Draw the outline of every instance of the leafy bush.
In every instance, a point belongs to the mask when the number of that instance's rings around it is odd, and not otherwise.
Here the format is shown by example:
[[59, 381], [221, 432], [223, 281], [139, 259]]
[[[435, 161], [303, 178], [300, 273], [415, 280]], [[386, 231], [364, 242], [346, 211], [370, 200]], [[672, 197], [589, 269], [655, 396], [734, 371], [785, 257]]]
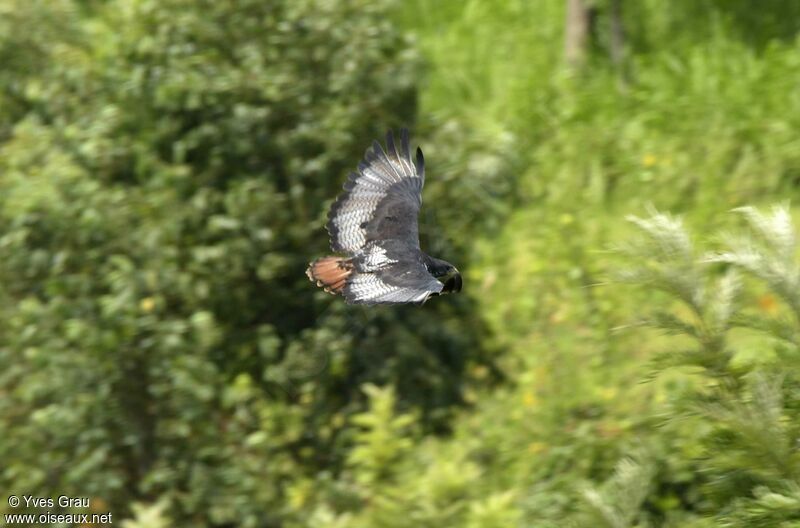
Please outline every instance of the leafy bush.
[[347, 455], [346, 416], [360, 410], [364, 400], [358, 388], [363, 382], [395, 383], [400, 404], [417, 409], [429, 428], [445, 428], [450, 406], [461, 402], [461, 381], [480, 327], [466, 320], [467, 301], [450, 308], [350, 310], [314, 290], [302, 273], [308, 260], [328, 250], [323, 221], [327, 206], [372, 139], [394, 126], [414, 122], [416, 56], [404, 38], [387, 20], [388, 2], [250, 1], [123, 0], [107, 2], [10, 3], [14, 21], [0, 39], [0, 53], [23, 48], [30, 56], [2, 74], [3, 97], [19, 104], [3, 106], [0, 175], [0, 372], [1, 487], [46, 497], [62, 493], [102, 498], [120, 518], [134, 501], [149, 503], [165, 498], [175, 521], [209, 525], [272, 526], [291, 513], [285, 502], [285, 483], [306, 472], [342, 466]]

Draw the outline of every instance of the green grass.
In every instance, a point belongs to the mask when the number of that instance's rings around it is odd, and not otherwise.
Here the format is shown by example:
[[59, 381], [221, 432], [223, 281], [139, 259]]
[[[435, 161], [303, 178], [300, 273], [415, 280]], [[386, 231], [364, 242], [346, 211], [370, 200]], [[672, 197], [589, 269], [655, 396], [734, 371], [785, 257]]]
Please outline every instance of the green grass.
[[[773, 2], [757, 15], [741, 3], [709, 2], [703, 10], [691, 2], [626, 4], [628, 84], [624, 87], [601, 49], [594, 53], [584, 71], [570, 73], [562, 63], [563, 1], [495, 1], [405, 1], [397, 19], [415, 35], [426, 65], [418, 118], [430, 141], [431, 181], [444, 180], [450, 194], [484, 202], [470, 226], [479, 236], [466, 237], [468, 293], [493, 331], [493, 345], [506, 352], [500, 358], [512, 382], [500, 390], [472, 395], [476, 407], [462, 413], [453, 438], [420, 445], [413, 470], [396, 484], [404, 491], [438, 476], [428, 474], [447, 462], [436, 462], [422, 477], [413, 473], [438, 456], [466, 464], [479, 460], [474, 478], [468, 470], [455, 485], [461, 495], [446, 504], [469, 504], [442, 522], [493, 527], [493, 521], [474, 521], [481, 515], [510, 516], [496, 525], [524, 520], [524, 526], [563, 526], [564, 515], [580, 525], [588, 507], [580, 491], [585, 483], [606, 482], [606, 491], [648, 472], [612, 477], [616, 462], [645, 444], [659, 477], [637, 519], [672, 526], [708, 526], [717, 511], [695, 492], [703, 486], [695, 463], [709, 430], [702, 422], [678, 420], [680, 403], [689, 394], [711, 390], [715, 383], [690, 369], [663, 370], [647, 384], [656, 355], [688, 347], [688, 340], [630, 326], [651, 309], [662, 308], [689, 317], [679, 305], [649, 288], [638, 290], [607, 281], [624, 262], [609, 248], [630, 238], [635, 230], [624, 216], [645, 214], [650, 205], [682, 214], [704, 248], [718, 247], [717, 234], [738, 224], [730, 209], [747, 204], [768, 204], [796, 198], [800, 171], [800, 42], [794, 39], [798, 23], [786, 19], [795, 8]], [[775, 361], [772, 341], [752, 332], [733, 332], [736, 365]], [[763, 311], [770, 298], [756, 288], [748, 299]], [[511, 206], [493, 207], [500, 195]], [[447, 232], [457, 239], [465, 224]]]
[[[496, 179], [512, 182], [518, 204], [491, 237], [476, 243], [471, 278], [483, 286], [478, 297], [488, 299], [487, 314], [501, 310], [525, 314], [541, 284], [548, 291], [574, 291], [576, 285], [597, 280], [605, 258], [599, 251], [625, 235], [624, 215], [642, 213], [649, 204], [689, 215], [690, 224], [712, 228], [726, 221], [726, 212], [733, 207], [785, 200], [795, 195], [800, 169], [800, 65], [797, 42], [788, 37], [787, 21], [776, 15], [777, 4], [761, 14], [748, 13], [740, 3], [709, 3], [707, 9], [695, 9], [690, 1], [666, 8], [659, 2], [641, 2], [627, 11], [629, 87], [622, 89], [602, 50], [596, 52], [585, 72], [567, 72], [562, 63], [563, 1], [494, 2], [474, 0], [462, 2], [416, 0], [404, 3], [399, 18], [414, 35], [426, 62], [419, 112], [420, 127], [431, 132], [434, 152], [468, 143], [467, 160], [437, 173], [437, 159], [432, 157], [432, 181], [442, 177], [450, 187], [469, 187], [492, 170], [501, 174], [483, 184], [479, 191], [491, 197]], [[439, 131], [457, 127], [461, 135]], [[531, 318], [519, 316], [524, 327]], [[532, 295], [508, 295], [528, 290]]]

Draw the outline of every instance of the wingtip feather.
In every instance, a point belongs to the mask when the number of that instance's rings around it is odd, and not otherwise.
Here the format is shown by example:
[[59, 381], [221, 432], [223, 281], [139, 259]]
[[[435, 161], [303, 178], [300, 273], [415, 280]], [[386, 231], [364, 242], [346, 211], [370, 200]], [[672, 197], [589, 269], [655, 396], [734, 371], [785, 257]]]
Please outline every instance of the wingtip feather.
[[397, 157], [397, 152], [394, 139], [394, 135], [393, 130], [389, 129], [386, 134], [387, 155]]
[[369, 164], [379, 159], [385, 155], [383, 148], [379, 141], [373, 140], [371, 147], [366, 150], [364, 158]]
[[401, 154], [406, 161], [411, 162], [410, 153], [410, 149], [409, 132], [408, 128], [403, 127], [405, 128], [401, 128]]

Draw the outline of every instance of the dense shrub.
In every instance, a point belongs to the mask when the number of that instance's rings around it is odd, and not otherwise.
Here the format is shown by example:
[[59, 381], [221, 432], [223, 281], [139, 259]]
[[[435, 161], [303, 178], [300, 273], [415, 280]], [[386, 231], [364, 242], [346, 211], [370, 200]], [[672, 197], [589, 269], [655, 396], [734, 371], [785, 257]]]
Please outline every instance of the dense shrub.
[[3, 102], [0, 153], [0, 390], [1, 488], [45, 496], [61, 493], [96, 496], [122, 517], [133, 502], [166, 499], [172, 519], [197, 525], [272, 526], [287, 514], [285, 483], [308, 471], [335, 470], [345, 457], [347, 416], [362, 407], [361, 382], [395, 383], [400, 404], [417, 410], [428, 428], [445, 428], [449, 406], [461, 402], [461, 378], [478, 330], [463, 316], [465, 304], [411, 309], [347, 310], [309, 284], [303, 273], [307, 261], [327, 250], [327, 236], [322, 227], [326, 207], [373, 138], [394, 126], [413, 125], [415, 114], [415, 51], [387, 19], [388, 2], [119, 0], [110, 2], [9, 3], [14, 23], [3, 20], [0, 55], [26, 50], [0, 74]]

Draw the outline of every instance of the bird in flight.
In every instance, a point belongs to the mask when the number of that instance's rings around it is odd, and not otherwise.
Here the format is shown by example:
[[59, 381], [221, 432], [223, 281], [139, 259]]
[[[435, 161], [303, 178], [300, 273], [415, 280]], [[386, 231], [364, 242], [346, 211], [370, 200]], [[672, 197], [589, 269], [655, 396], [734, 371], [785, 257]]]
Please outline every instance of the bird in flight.
[[418, 216], [422, 202], [421, 193], [424, 182], [424, 161], [421, 149], [417, 148], [415, 162], [411, 160], [408, 130], [401, 129], [399, 151], [393, 133], [389, 131], [386, 138], [386, 151], [377, 140], [366, 153], [356, 172], [352, 173], [344, 185], [344, 191], [333, 204], [329, 212], [327, 226], [332, 251], [346, 256], [325, 256], [311, 262], [306, 272], [308, 278], [329, 293], [342, 295], [348, 304], [382, 304], [423, 303], [431, 296], [460, 291], [462, 286], [461, 275], [452, 264], [425, 254], [419, 247]]

